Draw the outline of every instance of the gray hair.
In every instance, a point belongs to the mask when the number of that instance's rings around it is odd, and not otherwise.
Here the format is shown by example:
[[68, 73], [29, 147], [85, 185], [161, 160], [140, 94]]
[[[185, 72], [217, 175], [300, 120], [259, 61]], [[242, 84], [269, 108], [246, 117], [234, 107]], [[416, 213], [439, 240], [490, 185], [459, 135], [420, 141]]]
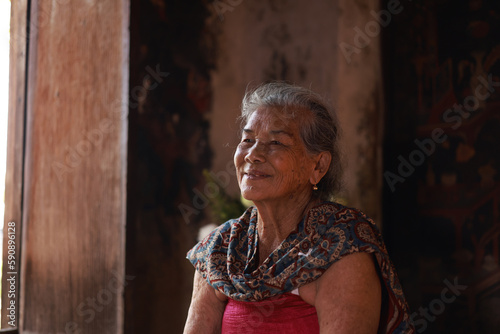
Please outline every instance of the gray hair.
[[283, 112], [285, 117], [289, 117], [293, 119], [300, 117], [300, 134], [307, 151], [311, 154], [317, 154], [325, 151], [330, 153], [332, 158], [328, 171], [317, 186], [318, 190], [313, 193], [322, 200], [330, 200], [341, 187], [342, 164], [339, 145], [340, 131], [337, 117], [333, 109], [320, 95], [305, 88], [288, 84], [283, 82], [271, 82], [259, 86], [253, 89], [247, 89], [242, 102], [240, 119], [242, 127], [246, 124], [253, 112], [263, 107], [276, 108]]

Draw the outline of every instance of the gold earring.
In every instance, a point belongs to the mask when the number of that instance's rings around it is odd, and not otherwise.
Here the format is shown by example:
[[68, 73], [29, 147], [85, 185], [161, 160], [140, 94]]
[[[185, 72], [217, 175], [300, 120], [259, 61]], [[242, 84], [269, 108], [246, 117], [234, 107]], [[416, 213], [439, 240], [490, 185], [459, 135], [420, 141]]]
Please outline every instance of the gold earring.
[[313, 187], [313, 191], [317, 191], [318, 189], [317, 184], [314, 184]]

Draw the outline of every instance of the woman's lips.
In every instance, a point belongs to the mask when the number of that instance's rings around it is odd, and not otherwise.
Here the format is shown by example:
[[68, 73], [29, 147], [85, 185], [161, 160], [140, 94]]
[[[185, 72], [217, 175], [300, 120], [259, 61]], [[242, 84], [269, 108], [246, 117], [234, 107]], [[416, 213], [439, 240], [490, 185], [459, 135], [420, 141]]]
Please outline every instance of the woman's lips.
[[244, 176], [251, 180], [259, 180], [264, 179], [269, 177], [271, 176], [263, 172], [257, 171], [248, 171], [244, 173]]

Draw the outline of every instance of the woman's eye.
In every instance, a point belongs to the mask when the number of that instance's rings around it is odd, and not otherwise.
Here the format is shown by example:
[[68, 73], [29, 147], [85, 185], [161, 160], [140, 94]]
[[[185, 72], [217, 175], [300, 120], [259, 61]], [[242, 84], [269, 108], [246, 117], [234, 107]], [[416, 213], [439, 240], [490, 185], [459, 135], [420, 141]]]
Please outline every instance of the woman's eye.
[[243, 139], [242, 138], [242, 143], [250, 143], [253, 141], [251, 139], [247, 138]]
[[277, 141], [278, 140], [275, 140], [271, 141], [271, 144], [274, 145], [281, 145], [281, 142]]

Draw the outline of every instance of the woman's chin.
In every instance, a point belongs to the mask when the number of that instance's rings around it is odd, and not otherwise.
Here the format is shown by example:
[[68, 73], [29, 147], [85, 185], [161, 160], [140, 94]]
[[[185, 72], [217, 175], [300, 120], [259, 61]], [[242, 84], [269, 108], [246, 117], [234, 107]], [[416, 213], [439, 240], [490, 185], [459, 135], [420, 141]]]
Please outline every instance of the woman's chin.
[[[243, 191], [241, 195], [245, 200], [254, 202], [256, 201], [256, 197], [251, 194], [247, 193], [243, 193]], [[258, 201], [258, 196], [257, 199]]]
[[265, 198], [265, 196], [259, 191], [254, 190], [256, 189], [250, 189], [248, 190], [242, 190], [241, 195], [245, 200], [254, 202], [259, 201]]

